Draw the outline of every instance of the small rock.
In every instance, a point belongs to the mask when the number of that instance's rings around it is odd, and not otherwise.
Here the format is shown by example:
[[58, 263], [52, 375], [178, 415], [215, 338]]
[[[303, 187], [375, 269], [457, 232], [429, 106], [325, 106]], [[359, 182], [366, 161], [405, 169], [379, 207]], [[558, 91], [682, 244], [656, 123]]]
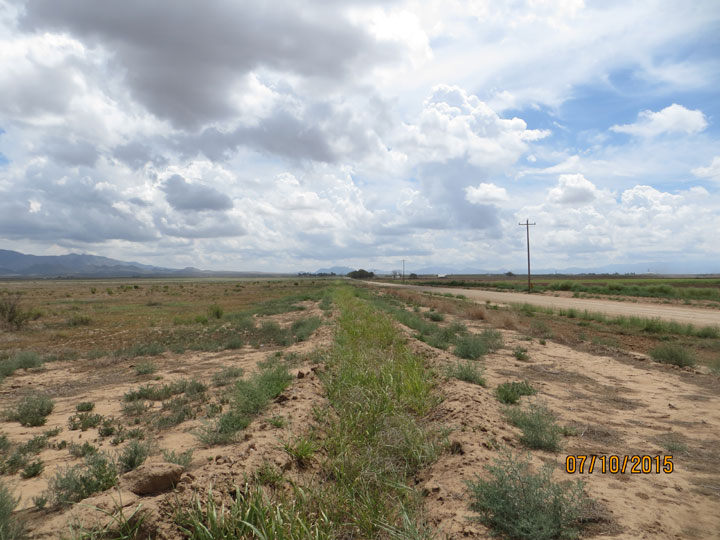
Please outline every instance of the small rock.
[[136, 469], [125, 474], [122, 478], [122, 483], [126, 489], [138, 495], [149, 495], [163, 492], [173, 488], [179, 481], [185, 467], [176, 464], [155, 462], [144, 464]]

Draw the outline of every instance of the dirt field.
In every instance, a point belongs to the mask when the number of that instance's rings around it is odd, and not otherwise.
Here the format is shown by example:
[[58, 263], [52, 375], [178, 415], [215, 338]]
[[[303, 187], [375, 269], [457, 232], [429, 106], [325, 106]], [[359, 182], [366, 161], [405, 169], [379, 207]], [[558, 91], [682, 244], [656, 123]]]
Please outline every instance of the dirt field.
[[[175, 507], [191, 504], [197, 494], [217, 493], [226, 497], [269, 464], [282, 474], [282, 482], [310, 482], [323, 458], [322, 445], [310, 465], [301, 468], [287, 450], [287, 443], [311, 429], [327, 403], [320, 375], [323, 369], [322, 352], [333, 346], [337, 310], [320, 309], [317, 299], [295, 302], [303, 310], [253, 316], [256, 324], [273, 321], [283, 330], [302, 318], [319, 317], [324, 323], [306, 340], [284, 345], [248, 343], [231, 350], [164, 352], [151, 357], [100, 356], [92, 359], [81, 353], [78, 358], [48, 362], [37, 368], [17, 371], [0, 382], [0, 398], [5, 409], [30, 393], [39, 391], [51, 396], [56, 404], [43, 427], [26, 427], [11, 421], [0, 422], [0, 431], [16, 446], [50, 429], [63, 428], [37, 456], [45, 465], [40, 475], [25, 479], [17, 472], [0, 477], [21, 498], [18, 516], [27, 520], [30, 538], [70, 538], [68, 522], [108, 521], [107, 513], [120, 504], [130, 513], [140, 505], [151, 512], [151, 538], [184, 539], [173, 522]], [[443, 314], [439, 327], [462, 323], [471, 334], [499, 327], [503, 346], [475, 362], [484, 369], [485, 387], [448, 376], [448, 369], [459, 362], [452, 349], [441, 350], [416, 339], [416, 332], [402, 326], [410, 345], [435, 373], [438, 404], [425, 420], [431, 426], [448, 430], [447, 450], [409, 482], [423, 497], [423, 514], [435, 538], [491, 538], [488, 529], [474, 518], [467, 482], [487, 476], [486, 468], [508, 448], [519, 455], [529, 451], [520, 441], [520, 430], [507, 422], [504, 405], [494, 395], [499, 384], [510, 381], [527, 381], [538, 394], [521, 398], [520, 405], [545, 404], [555, 415], [564, 432], [559, 452], [531, 450], [532, 465], [554, 464], [556, 480], [583, 479], [586, 493], [596, 501], [582, 537], [629, 539], [695, 539], [720, 538], [720, 467], [720, 377], [697, 370], [656, 364], [646, 354], [626, 348], [639, 340], [632, 338], [622, 349], [590, 348], [587, 342], [572, 341], [562, 325], [553, 327], [553, 338], [531, 337], [524, 322], [514, 313], [481, 309], [470, 317], [461, 303], [457, 309], [450, 301], [419, 296], [403, 297], [409, 312], [429, 315], [429, 309]], [[83, 461], [70, 455], [66, 445], [88, 442], [107, 453], [119, 453], [131, 440], [114, 445], [95, 428], [85, 431], [68, 429], [68, 422], [79, 402], [95, 402], [94, 412], [117, 420], [127, 430], [142, 428], [152, 447], [147, 463], [163, 463], [162, 449], [182, 452], [193, 449], [192, 459], [174, 492], [142, 496], [130, 492], [122, 476], [120, 486], [68, 509], [36, 508], [33, 499], [42, 494], [57, 471]], [[212, 421], [211, 406], [222, 406], [223, 387], [214, 386], [213, 376], [227, 368], [242, 368], [246, 378], [259, 370], [263, 361], [283, 357], [293, 378], [289, 386], [230, 443], [207, 447], [195, 435], [200, 427]], [[141, 386], [167, 384], [181, 380], [198, 380], [208, 387], [205, 401], [191, 403], [195, 415], [162, 430], [144, 419], [162, 413], [166, 402], [154, 401], [143, 417], [130, 416], [123, 410], [125, 394]], [[651, 472], [612, 472], [608, 456], [638, 456], [663, 457], [672, 455], [673, 472], [658, 472], [650, 460]], [[607, 471], [598, 462], [593, 473], [565, 473], [567, 456], [604, 456]], [[31, 339], [21, 334], [6, 332], [0, 335], [5, 350]], [[139, 376], [137, 366], [151, 360], [155, 372]], [[296, 286], [283, 284], [267, 291], [277, 296]], [[224, 299], [217, 288], [201, 305]], [[217, 329], [234, 324], [227, 316], [216, 323]], [[214, 332], [200, 324], [183, 331]], [[138, 336], [156, 335], [160, 327], [151, 332], [138, 328]], [[251, 304], [239, 294], [234, 301], [243, 306]], [[102, 337], [107, 328], [91, 329]], [[87, 337], [74, 335], [78, 343]], [[593, 328], [583, 328], [592, 337]]]
[[641, 301], [625, 302], [592, 299], [574, 298], [562, 293], [528, 294], [508, 292], [500, 292], [472, 289], [456, 288], [430, 287], [372, 282], [373, 285], [405, 288], [413, 290], [426, 291], [441, 293], [462, 294], [470, 299], [480, 302], [489, 301], [499, 303], [525, 303], [557, 309], [575, 309], [602, 313], [613, 316], [632, 316], [670, 320], [702, 326], [720, 326], [720, 311], [714, 310]]

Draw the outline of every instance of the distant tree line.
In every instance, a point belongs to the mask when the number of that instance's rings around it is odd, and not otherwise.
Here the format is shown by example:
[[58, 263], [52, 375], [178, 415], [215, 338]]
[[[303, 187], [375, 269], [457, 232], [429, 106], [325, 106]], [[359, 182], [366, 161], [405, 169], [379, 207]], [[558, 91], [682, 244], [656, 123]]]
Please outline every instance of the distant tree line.
[[347, 276], [353, 279], [370, 279], [374, 277], [374, 272], [363, 270], [365, 269], [360, 269], [348, 273]]

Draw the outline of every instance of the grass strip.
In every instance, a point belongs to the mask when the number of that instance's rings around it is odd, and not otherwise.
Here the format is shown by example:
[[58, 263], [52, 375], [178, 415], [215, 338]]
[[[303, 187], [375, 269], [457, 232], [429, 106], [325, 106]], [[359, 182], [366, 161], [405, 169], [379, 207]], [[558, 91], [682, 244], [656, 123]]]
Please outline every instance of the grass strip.
[[179, 522], [185, 535], [190, 539], [231, 538], [291, 538], [295, 539], [356, 538], [431, 538], [422, 518], [420, 494], [408, 484], [419, 469], [435, 460], [444, 447], [445, 439], [442, 433], [428, 429], [423, 419], [436, 403], [433, 393], [433, 379], [420, 357], [411, 352], [401, 331], [396, 328], [390, 318], [374, 309], [366, 302], [353, 296], [353, 290], [345, 288], [336, 292], [334, 299], [339, 315], [334, 345], [328, 355], [323, 382], [330, 410], [319, 419], [317, 451], [313, 451], [319, 470], [314, 470], [308, 485], [300, 487], [296, 481], [291, 483], [293, 491], [250, 485], [237, 492], [228, 507], [218, 508], [211, 494], [180, 514]]

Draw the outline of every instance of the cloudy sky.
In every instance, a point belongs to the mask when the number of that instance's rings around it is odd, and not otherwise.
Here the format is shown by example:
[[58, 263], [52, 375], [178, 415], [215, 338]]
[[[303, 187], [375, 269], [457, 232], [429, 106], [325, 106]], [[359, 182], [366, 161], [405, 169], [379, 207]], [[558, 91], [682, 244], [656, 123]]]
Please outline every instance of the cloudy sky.
[[407, 271], [429, 265], [520, 270], [525, 263], [525, 231], [517, 222], [530, 218], [534, 266], [541, 268], [596, 267], [612, 264], [682, 261], [689, 271], [720, 271], [720, 3], [716, 1], [448, 0], [184, 1], [0, 0], [0, 247], [35, 254], [89, 253], [163, 266], [237, 270], [293, 271], [338, 265], [393, 269], [405, 258]]

